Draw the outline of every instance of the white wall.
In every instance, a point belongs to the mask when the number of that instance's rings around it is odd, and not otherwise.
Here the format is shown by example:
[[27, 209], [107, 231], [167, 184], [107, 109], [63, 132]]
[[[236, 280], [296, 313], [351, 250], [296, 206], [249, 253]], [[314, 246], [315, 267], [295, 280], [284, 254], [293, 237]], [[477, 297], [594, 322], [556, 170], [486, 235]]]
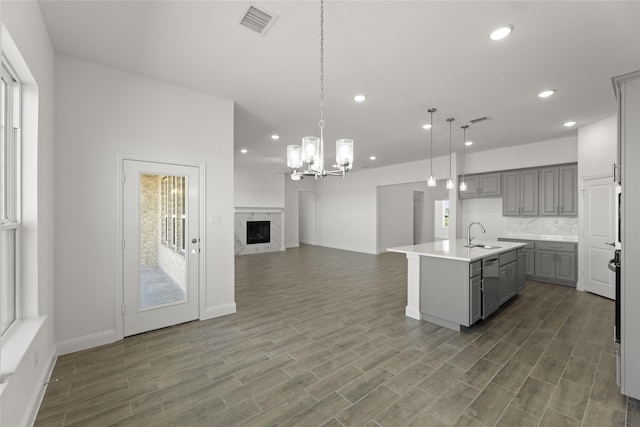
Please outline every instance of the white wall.
[[614, 115], [578, 129], [578, 177], [583, 178], [589, 176], [604, 174], [612, 174], [612, 166], [617, 160], [617, 116]]
[[[349, 173], [345, 179], [327, 178], [318, 181], [316, 185], [318, 230], [318, 244], [323, 246], [374, 254], [378, 252], [377, 223], [377, 186], [424, 181], [427, 177], [429, 168], [428, 161], [424, 160], [368, 170]], [[434, 159], [434, 175], [438, 178], [447, 177], [449, 167], [449, 156]], [[452, 174], [456, 175], [456, 162], [454, 158]]]
[[475, 173], [542, 166], [552, 164], [570, 163], [578, 160], [577, 154], [578, 148], [578, 139], [576, 135], [570, 137], [515, 146], [500, 149], [477, 152], [473, 152], [473, 146], [467, 149], [466, 169], [466, 173]]
[[[1, 19], [36, 83], [25, 85], [24, 104], [28, 117], [23, 117], [22, 154], [22, 207], [23, 233], [22, 262], [24, 295], [23, 299], [27, 304], [23, 308], [23, 316], [27, 322], [41, 325], [34, 334], [27, 333], [22, 329], [17, 330], [15, 336], [30, 337], [25, 344], [26, 353], [18, 355], [12, 354], [14, 359], [22, 356], [15, 367], [15, 373], [0, 396], [0, 426], [19, 426], [31, 423], [44, 390], [42, 383], [46, 380], [55, 357], [55, 344], [54, 325], [55, 317], [54, 294], [54, 207], [55, 203], [54, 166], [54, 121], [55, 115], [54, 84], [54, 53], [45, 28], [38, 2], [3, 2]], [[5, 342], [1, 351], [11, 353], [15, 350]], [[37, 121], [37, 130], [30, 127], [29, 122]], [[35, 352], [39, 353], [39, 362], [35, 363]], [[2, 357], [2, 363], [9, 361], [7, 357]], [[7, 40], [3, 39], [3, 50]]]
[[283, 178], [283, 174], [277, 174], [260, 170], [238, 167], [234, 167], [234, 207], [277, 207], [282, 208], [285, 204], [285, 187]]
[[220, 216], [220, 224], [207, 223], [206, 228], [201, 234], [206, 250], [205, 295], [201, 295], [201, 319], [235, 312], [234, 294], [233, 103], [205, 94], [181, 88], [132, 74], [63, 56], [56, 56], [57, 167], [56, 172], [56, 277], [57, 337], [61, 353], [117, 339], [122, 333], [117, 326], [115, 300], [121, 280], [117, 277], [119, 252], [117, 223], [118, 155], [140, 156], [152, 159], [198, 164], [206, 162], [205, 201], [206, 216]]
[[401, 185], [393, 185], [391, 186], [382, 186], [378, 187], [377, 197], [379, 249], [384, 252], [388, 248], [413, 244], [413, 190], [409, 186]]
[[298, 181], [292, 181], [289, 175], [284, 176], [285, 198], [285, 244], [286, 248], [295, 247], [299, 247], [299, 191], [306, 191], [315, 193], [316, 180], [312, 178], [305, 178]]

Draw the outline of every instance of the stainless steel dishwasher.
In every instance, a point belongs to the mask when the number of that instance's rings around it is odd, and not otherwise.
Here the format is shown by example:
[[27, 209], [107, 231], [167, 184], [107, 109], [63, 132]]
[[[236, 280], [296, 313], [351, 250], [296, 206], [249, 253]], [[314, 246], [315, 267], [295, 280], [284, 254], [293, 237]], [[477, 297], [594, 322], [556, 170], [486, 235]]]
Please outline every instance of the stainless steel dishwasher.
[[485, 319], [495, 312], [499, 306], [499, 260], [498, 256], [485, 258], [482, 262], [483, 266], [482, 305], [482, 318]]

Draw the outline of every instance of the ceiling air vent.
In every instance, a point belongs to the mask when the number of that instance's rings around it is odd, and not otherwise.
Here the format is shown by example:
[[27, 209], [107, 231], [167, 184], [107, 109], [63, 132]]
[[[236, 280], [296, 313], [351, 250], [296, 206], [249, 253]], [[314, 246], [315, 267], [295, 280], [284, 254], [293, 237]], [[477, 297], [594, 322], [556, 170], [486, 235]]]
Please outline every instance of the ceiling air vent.
[[481, 117], [470, 120], [470, 122], [474, 124], [480, 122], [484, 121], [489, 119], [489, 117], [485, 116], [483, 117]]
[[265, 35], [277, 19], [277, 15], [270, 13], [264, 9], [260, 9], [253, 5], [249, 4], [245, 10], [243, 15], [239, 22], [241, 26], [243, 26], [261, 35]]

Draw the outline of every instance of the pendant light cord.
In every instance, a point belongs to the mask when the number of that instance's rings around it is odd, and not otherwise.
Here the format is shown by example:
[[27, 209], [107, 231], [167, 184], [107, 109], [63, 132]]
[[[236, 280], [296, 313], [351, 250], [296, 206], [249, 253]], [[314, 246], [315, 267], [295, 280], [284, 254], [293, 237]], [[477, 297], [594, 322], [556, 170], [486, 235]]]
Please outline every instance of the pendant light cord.
[[447, 121], [449, 122], [450, 130], [449, 150], [449, 155], [450, 159], [449, 164], [449, 180], [451, 180], [452, 162], [452, 122], [456, 119], [452, 118], [448, 118]]
[[430, 158], [430, 175], [433, 175], [433, 150], [432, 152], [433, 144], [433, 114], [436, 110], [436, 108], [431, 108], [427, 110], [430, 114], [430, 154], [429, 152]]
[[319, 124], [321, 135], [321, 141], [323, 141], [323, 130], [325, 126], [323, 107], [324, 107], [324, 0], [321, 0], [320, 3], [320, 119]]

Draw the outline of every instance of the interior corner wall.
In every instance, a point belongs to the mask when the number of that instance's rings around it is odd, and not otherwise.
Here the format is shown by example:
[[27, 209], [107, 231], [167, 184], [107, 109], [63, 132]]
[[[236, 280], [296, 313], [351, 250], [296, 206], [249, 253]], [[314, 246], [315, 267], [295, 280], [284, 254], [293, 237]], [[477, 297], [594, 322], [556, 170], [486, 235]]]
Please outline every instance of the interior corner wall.
[[284, 204], [285, 210], [285, 248], [299, 247], [299, 191], [305, 191], [315, 193], [316, 185], [316, 180], [312, 178], [307, 178], [296, 181], [292, 180], [289, 175], [284, 175], [285, 202]]
[[56, 329], [59, 352], [63, 353], [112, 341], [123, 333], [116, 330], [116, 287], [121, 285], [121, 279], [117, 276], [120, 232], [117, 228], [118, 163], [118, 156], [133, 156], [161, 161], [205, 164], [205, 213], [221, 217], [218, 225], [208, 221], [201, 238], [206, 246], [206, 269], [204, 302], [200, 311], [200, 319], [235, 312], [234, 291], [233, 119], [234, 109], [233, 102], [129, 73], [57, 54], [56, 59], [56, 205], [56, 306], [57, 310]]
[[614, 115], [578, 129], [578, 177], [584, 177], [605, 174], [612, 174], [613, 164], [617, 162], [617, 116]]
[[[378, 254], [377, 186], [410, 183], [424, 181], [428, 175], [429, 167], [428, 161], [424, 160], [385, 167], [358, 171], [349, 173], [345, 179], [327, 178], [318, 181], [316, 185], [316, 199], [318, 244], [322, 246], [365, 253]], [[444, 177], [448, 173], [449, 163], [449, 156], [433, 159], [435, 177]]]
[[[30, 295], [23, 296], [36, 303], [23, 313], [28, 318], [38, 317], [44, 321], [3, 392], [0, 398], [0, 426], [18, 426], [31, 424], [43, 391], [42, 384], [48, 377], [55, 355], [55, 314], [54, 294], [55, 290], [54, 229], [55, 184], [54, 179], [54, 153], [55, 147], [54, 130], [55, 109], [54, 52], [42, 16], [38, 2], [2, 2], [2, 21], [35, 81], [35, 85], [29, 88], [29, 92], [37, 92], [37, 104], [34, 108], [34, 114], [37, 118], [37, 130], [29, 135], [23, 133], [22, 162], [22, 216], [23, 244], [22, 251], [23, 283]], [[39, 355], [39, 363], [33, 364], [36, 350]]]
[[285, 206], [285, 186], [282, 173], [276, 173], [243, 167], [234, 167], [234, 207], [276, 207], [281, 208]]

